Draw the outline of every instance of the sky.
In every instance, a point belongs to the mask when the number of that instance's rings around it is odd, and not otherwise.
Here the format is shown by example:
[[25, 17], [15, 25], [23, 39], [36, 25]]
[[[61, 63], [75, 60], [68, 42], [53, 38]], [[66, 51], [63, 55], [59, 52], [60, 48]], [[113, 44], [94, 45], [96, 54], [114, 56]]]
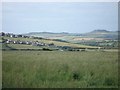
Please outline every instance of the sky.
[[2, 4], [2, 31], [12, 33], [21, 34], [19, 33], [38, 32], [60, 32], [79, 33], [84, 33], [92, 31], [98, 29], [105, 29], [111, 31], [117, 31], [118, 29], [118, 3], [116, 2], [58, 2], [60, 3], [56, 2], [5, 2], [3, 3]]

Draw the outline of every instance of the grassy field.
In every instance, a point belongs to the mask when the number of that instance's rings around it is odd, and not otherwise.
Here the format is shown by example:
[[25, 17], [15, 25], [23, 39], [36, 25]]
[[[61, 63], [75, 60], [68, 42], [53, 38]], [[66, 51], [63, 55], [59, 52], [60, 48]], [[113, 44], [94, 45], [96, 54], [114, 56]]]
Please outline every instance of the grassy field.
[[116, 51], [110, 52], [107, 51], [103, 52], [99, 51], [89, 52], [70, 52], [66, 51], [62, 52], [58, 51], [3, 51], [2, 71], [3, 78], [2, 82], [3, 86], [3, 88], [27, 88], [25, 87], [34, 88], [67, 88], [65, 87], [74, 88], [88, 88], [86, 87], [92, 88], [97, 87], [101, 88], [106, 87], [112, 88], [110, 87], [118, 87], [118, 55]]
[[30, 45], [26, 45], [22, 44], [23, 45], [19, 44], [8, 44], [9, 47], [17, 49], [41, 49], [41, 47], [34, 46]]

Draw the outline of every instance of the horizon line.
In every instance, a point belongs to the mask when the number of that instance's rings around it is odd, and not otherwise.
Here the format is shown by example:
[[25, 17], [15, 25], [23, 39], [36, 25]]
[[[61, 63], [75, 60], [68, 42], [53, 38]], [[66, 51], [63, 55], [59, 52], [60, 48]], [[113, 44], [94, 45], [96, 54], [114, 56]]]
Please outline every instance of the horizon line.
[[18, 34], [22, 34], [35, 33], [63, 33], [74, 34], [78, 34], [76, 33], [81, 34], [88, 33], [99, 30], [100, 31], [104, 30], [110, 32], [116, 32], [120, 30], [118, 30], [114, 31], [102, 29], [97, 29], [95, 30], [94, 30], [86, 32], [81, 32], [83, 33], [79, 32], [58, 32], [46, 31], [36, 31], [23, 33], [19, 33], [9, 32], [1, 31], [0, 33], [4, 32], [3, 33]]

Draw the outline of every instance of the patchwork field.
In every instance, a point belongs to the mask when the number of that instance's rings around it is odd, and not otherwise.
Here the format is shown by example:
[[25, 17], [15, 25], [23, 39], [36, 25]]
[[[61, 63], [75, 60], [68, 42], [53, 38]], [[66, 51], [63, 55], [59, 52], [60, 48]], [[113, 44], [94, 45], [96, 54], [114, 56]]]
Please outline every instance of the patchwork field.
[[2, 61], [2, 75], [3, 75], [2, 79], [3, 88], [29, 88], [63, 88], [67, 87], [72, 88], [85, 88], [102, 87], [117, 88], [118, 86], [118, 53], [117, 51], [113, 51], [111, 52], [107, 51], [101, 52], [103, 51], [85, 52], [75, 52], [63, 51], [65, 52], [57, 51], [3, 51], [2, 56], [3, 54]]
[[95, 46], [82, 45], [78, 44], [71, 43], [63, 42], [62, 42], [51, 40], [42, 39], [38, 39], [24, 38], [14, 38], [8, 37], [4, 37], [4, 39], [8, 39], [18, 41], [16, 40], [27, 41], [36, 41], [43, 42], [49, 44], [49, 43], [53, 43], [58, 46], [68, 46], [73, 47], [84, 48], [82, 47], [87, 48], [99, 48]]

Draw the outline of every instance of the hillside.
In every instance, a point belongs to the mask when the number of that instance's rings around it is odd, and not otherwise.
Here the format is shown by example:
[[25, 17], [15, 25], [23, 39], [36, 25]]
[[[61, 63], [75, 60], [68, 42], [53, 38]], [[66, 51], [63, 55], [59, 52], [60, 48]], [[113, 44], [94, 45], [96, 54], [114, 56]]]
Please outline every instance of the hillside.
[[94, 30], [94, 31], [87, 33], [83, 34], [84, 37], [88, 37], [99, 38], [110, 39], [115, 40], [113, 39], [118, 39], [118, 32], [117, 31], [113, 31], [101, 30]]
[[73, 39], [71, 38], [79, 37], [84, 38], [88, 37], [86, 38], [97, 38], [110, 39], [115, 40], [113, 39], [118, 39], [118, 32], [117, 31], [113, 31], [103, 30], [97, 29], [99, 30], [94, 30], [90, 32], [82, 34], [80, 33], [70, 33], [64, 32], [60, 33], [46, 32], [31, 32], [24, 35], [33, 36], [35, 36], [47, 38], [52, 39], [59, 39], [66, 40], [67, 41], [68, 39], [68, 41]]
[[[15, 47], [23, 48], [23, 49], [27, 47], [35, 49], [39, 49], [39, 47], [35, 47], [27, 46], [28, 45], [25, 43], [31, 43], [31, 45], [34, 44], [39, 43], [40, 46], [41, 43], [44, 44], [45, 48], [47, 48], [45, 47], [50, 45], [48, 44], [54, 44], [54, 48], [61, 48], [65, 47], [70, 48], [95, 48], [99, 47], [110, 48], [118, 48], [118, 35], [117, 31], [98, 30], [96, 30], [86, 33], [82, 34], [76, 33], [71, 33], [63, 32], [59, 33], [47, 32], [33, 32], [26, 34], [16, 35], [7, 33], [5, 37], [3, 38], [6, 39], [7, 39], [9, 43], [9, 39], [13, 41], [11, 42], [15, 42], [14, 41], [18, 43], [21, 43], [22, 40], [22, 43], [26, 44], [27, 45], [22, 45], [16, 46], [17, 45], [12, 45], [13, 43], [11, 45], [10, 47], [15, 48], [13, 47], [17, 48]], [[4, 33], [3, 35], [5, 35]], [[44, 48], [43, 46], [42, 48]], [[20, 46], [22, 47], [19, 47]]]
[[[83, 45], [71, 43], [59, 41], [57, 41], [50, 39], [40, 39], [26, 38], [21, 38], [23, 37], [19, 38], [5, 37], [4, 36], [4, 40], [11, 40], [12, 42], [6, 45], [9, 47], [16, 49], [39, 49], [48, 48], [53, 50], [58, 49], [64, 49], [65, 48], [70, 49], [74, 48], [78, 49], [82, 48], [80, 49], [87, 48], [98, 48], [94, 46]], [[38, 46], [34, 45], [30, 44], [32, 45], [25, 44], [27, 42], [31, 42], [34, 43], [34, 44], [40, 42], [38, 43], [42, 43], [46, 44], [44, 45], [40, 46], [42, 45]], [[24, 44], [19, 44], [21, 43], [19, 42], [23, 42]], [[50, 44], [54, 44], [55, 45], [50, 45]], [[15, 41], [15, 45], [14, 43]]]
[[100, 29], [89, 32], [91, 33], [109, 33], [111, 31], [103, 30], [98, 30]]

